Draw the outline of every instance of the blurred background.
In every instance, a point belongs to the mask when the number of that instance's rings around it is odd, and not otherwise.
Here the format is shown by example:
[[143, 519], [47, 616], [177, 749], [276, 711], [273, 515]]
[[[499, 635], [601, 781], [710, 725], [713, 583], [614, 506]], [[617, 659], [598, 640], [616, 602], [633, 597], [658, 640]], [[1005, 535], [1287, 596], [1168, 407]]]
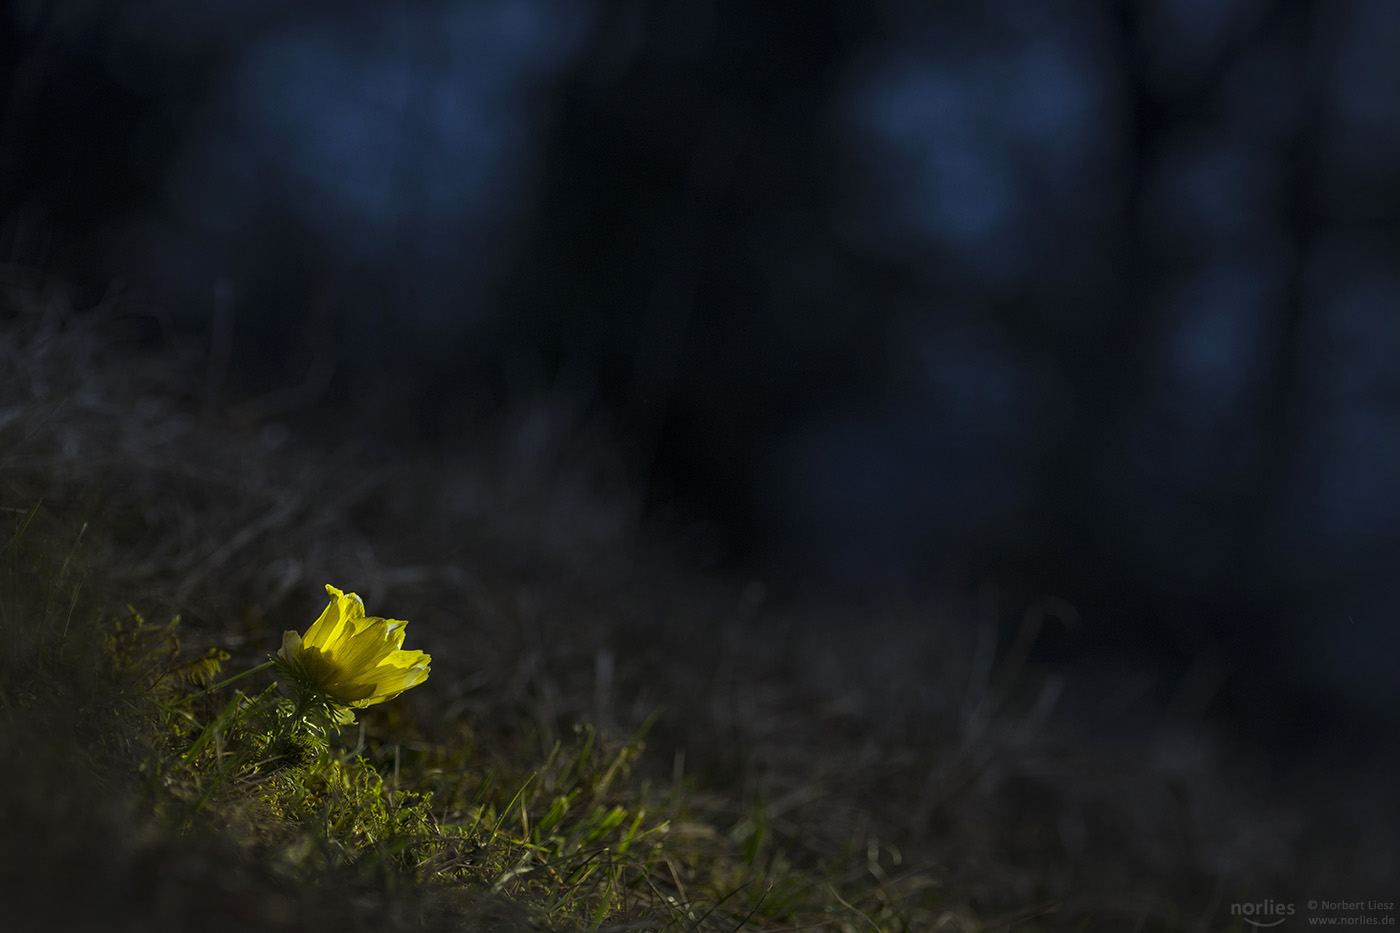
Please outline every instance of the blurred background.
[[1011, 632], [1025, 607], [1056, 596], [1062, 621], [1041, 634], [1036, 659], [1094, 673], [1139, 666], [1262, 744], [1366, 756], [1393, 734], [1400, 632], [1400, 6], [1389, 0], [984, 0], [930, 4], [908, 0], [431, 0], [393, 4], [359, 0], [12, 0], [3, 18], [0, 144], [0, 260], [43, 269], [91, 291], [142, 294], [167, 318], [133, 325], [150, 342], [168, 330], [203, 340], [211, 359], [205, 405], [236, 408], [254, 426], [314, 410], [394, 412], [401, 442], [448, 447], [521, 397], [546, 396], [609, 426], [653, 518], [686, 541], [693, 561], [781, 593], [818, 591], [854, 599], [922, 598], [945, 585], [996, 588]]

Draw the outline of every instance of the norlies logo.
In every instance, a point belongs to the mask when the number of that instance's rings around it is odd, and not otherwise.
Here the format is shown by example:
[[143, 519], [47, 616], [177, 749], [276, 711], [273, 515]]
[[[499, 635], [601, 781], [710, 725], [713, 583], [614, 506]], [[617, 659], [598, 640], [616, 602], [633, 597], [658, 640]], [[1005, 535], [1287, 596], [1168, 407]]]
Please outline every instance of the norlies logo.
[[1267, 899], [1261, 902], [1241, 902], [1232, 903], [1230, 910], [1232, 916], [1240, 917], [1246, 922], [1257, 928], [1269, 928], [1278, 926], [1295, 913], [1297, 908], [1291, 903], [1280, 903]]

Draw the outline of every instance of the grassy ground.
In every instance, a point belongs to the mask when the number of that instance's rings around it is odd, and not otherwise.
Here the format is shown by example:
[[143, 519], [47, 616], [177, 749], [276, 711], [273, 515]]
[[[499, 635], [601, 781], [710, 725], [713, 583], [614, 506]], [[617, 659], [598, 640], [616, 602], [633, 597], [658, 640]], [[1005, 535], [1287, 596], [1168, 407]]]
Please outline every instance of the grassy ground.
[[[1230, 903], [1376, 893], [1399, 872], [1380, 796], [1352, 777], [1347, 795], [1291, 796], [1242, 750], [1192, 722], [1141, 729], [1138, 742], [1096, 744], [1056, 707], [1061, 681], [1023, 666], [956, 591], [940, 604], [839, 609], [813, 602], [772, 605], [754, 588], [693, 573], [668, 541], [645, 528], [603, 440], [560, 400], [531, 403], [458, 450], [412, 451], [394, 444], [392, 420], [370, 414], [275, 425], [209, 402], [209, 369], [202, 354], [177, 342], [138, 352], [130, 338], [146, 308], [114, 300], [77, 314], [61, 288], [10, 268], [0, 309], [0, 742], [7, 817], [0, 826], [0, 880], [6, 929], [1115, 930], [1245, 929]], [[285, 629], [305, 630], [324, 605], [323, 583], [361, 593], [371, 613], [410, 620], [408, 646], [433, 653], [431, 679], [322, 743], [277, 737], [286, 706], [267, 671], [209, 691], [210, 684], [265, 662]]]

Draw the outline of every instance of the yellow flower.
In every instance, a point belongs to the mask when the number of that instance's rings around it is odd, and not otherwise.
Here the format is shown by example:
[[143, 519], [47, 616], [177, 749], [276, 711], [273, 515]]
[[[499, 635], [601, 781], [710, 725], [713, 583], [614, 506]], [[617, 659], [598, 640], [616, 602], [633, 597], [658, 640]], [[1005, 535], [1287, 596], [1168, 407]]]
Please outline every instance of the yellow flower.
[[328, 701], [339, 724], [354, 723], [354, 714], [344, 707], [362, 708], [391, 699], [428, 679], [430, 656], [421, 650], [403, 651], [405, 621], [366, 617], [361, 597], [326, 585], [331, 602], [303, 637], [295, 631], [285, 631], [279, 655], [301, 694], [311, 691]]

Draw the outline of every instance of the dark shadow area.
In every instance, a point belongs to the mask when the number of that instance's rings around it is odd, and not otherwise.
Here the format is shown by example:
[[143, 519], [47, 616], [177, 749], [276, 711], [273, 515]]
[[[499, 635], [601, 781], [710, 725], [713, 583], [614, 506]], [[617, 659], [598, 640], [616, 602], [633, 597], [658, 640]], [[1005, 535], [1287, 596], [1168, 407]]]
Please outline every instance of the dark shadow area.
[[275, 446], [287, 438], [453, 460], [484, 445], [512, 464], [547, 450], [543, 486], [597, 451], [569, 437], [604, 437], [619, 453], [604, 471], [678, 560], [757, 594], [755, 605], [928, 606], [952, 592], [982, 606], [966, 621], [969, 639], [988, 629], [997, 664], [1066, 678], [1065, 716], [1105, 742], [1139, 722], [1212, 726], [1284, 777], [1396, 772], [1400, 594], [1400, 8], [1387, 0], [1227, 2], [744, 2], [740, 0], [439, 0], [418, 4], [25, 0], [4, 13], [0, 30], [0, 257], [46, 281], [71, 283], [75, 307], [131, 298], [123, 345], [198, 346], [205, 382], [187, 409]]

